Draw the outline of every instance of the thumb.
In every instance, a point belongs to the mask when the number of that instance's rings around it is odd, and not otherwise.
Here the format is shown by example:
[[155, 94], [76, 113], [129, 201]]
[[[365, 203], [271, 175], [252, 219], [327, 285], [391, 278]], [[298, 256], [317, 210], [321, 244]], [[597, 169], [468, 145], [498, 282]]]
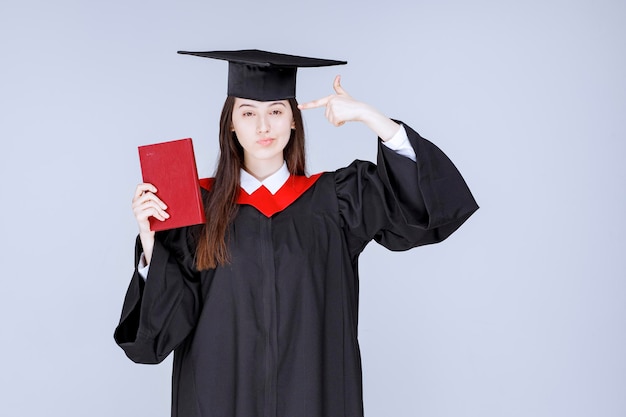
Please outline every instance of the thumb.
[[350, 95], [345, 91], [341, 85], [341, 76], [339, 75], [337, 75], [334, 80], [334, 82], [333, 87], [338, 96], [339, 95], [343, 95], [348, 96]]

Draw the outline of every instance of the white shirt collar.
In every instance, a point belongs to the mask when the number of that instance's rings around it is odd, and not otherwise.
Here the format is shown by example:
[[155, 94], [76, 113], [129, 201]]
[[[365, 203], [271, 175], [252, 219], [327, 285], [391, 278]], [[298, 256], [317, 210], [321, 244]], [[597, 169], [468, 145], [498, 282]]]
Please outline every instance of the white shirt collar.
[[260, 181], [246, 171], [241, 168], [240, 177], [240, 185], [246, 193], [251, 194], [264, 185], [270, 192], [273, 195], [283, 186], [290, 176], [289, 171], [285, 162], [284, 162], [280, 169], [262, 181]]

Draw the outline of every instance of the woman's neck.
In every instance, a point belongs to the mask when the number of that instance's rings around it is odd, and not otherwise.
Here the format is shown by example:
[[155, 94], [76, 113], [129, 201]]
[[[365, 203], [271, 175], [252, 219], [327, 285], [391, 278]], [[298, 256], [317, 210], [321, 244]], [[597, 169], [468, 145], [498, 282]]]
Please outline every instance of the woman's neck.
[[262, 181], [268, 177], [275, 173], [282, 167], [284, 161], [281, 157], [281, 159], [271, 160], [251, 160], [245, 161], [245, 165], [244, 169], [258, 180]]

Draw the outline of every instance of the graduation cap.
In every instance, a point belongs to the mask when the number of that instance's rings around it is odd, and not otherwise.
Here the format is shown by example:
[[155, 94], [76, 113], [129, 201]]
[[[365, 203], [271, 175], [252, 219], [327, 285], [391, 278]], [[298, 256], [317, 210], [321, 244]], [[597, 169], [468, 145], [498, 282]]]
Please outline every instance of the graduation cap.
[[295, 98], [296, 84], [296, 72], [298, 67], [321, 67], [347, 64], [347, 61], [341, 61], [297, 56], [257, 50], [240, 50], [236, 51], [217, 51], [199, 52], [179, 51], [177, 53], [229, 61], [228, 88], [228, 95], [243, 98], [261, 101], [268, 101], [281, 100], [289, 98]]

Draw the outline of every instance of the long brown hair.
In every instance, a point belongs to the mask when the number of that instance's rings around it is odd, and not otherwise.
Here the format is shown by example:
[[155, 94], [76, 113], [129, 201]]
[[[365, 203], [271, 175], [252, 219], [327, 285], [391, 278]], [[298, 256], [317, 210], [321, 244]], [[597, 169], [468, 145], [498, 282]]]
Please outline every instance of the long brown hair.
[[[214, 180], [211, 190], [204, 204], [206, 222], [202, 227], [197, 240], [196, 257], [196, 269], [203, 270], [214, 268], [228, 263], [230, 259], [227, 247], [228, 239], [228, 227], [237, 214], [238, 207], [236, 202], [240, 187], [240, 171], [244, 166], [244, 153], [235, 133], [231, 128], [235, 97], [228, 96], [224, 104], [220, 119], [219, 143], [220, 153]], [[283, 152], [286, 163], [291, 175], [305, 175], [305, 153], [304, 130], [301, 112], [298, 108], [295, 98], [288, 99], [293, 114], [294, 128], [291, 132], [290, 139]]]

